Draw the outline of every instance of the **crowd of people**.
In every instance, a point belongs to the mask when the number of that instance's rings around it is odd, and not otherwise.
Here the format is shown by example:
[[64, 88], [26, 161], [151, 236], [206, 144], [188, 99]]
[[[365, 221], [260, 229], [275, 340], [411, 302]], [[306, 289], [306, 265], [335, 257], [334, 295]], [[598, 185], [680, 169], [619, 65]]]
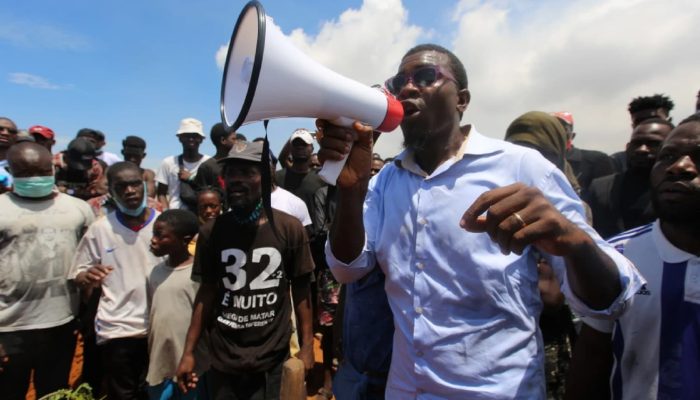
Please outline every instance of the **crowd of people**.
[[[637, 96], [629, 105], [631, 128], [625, 150], [612, 155], [574, 147], [574, 116], [567, 112], [528, 111], [511, 122], [501, 141], [479, 133], [474, 126], [460, 123], [470, 101], [466, 70], [459, 59], [444, 47], [430, 44], [414, 47], [403, 56], [397, 73], [384, 85], [404, 106], [404, 151], [386, 160], [372, 149], [379, 134], [361, 123], [346, 129], [318, 119], [315, 129], [296, 129], [276, 157], [265, 138], [250, 140], [218, 123], [208, 133], [216, 151], [212, 157], [199, 152], [206, 135], [201, 121], [184, 117], [175, 133], [183, 152], [164, 159], [156, 171], [141, 167], [148, 143], [140, 136], [124, 137], [120, 156], [105, 151], [106, 135], [97, 129], [81, 129], [63, 151], [56, 151], [53, 129], [36, 125], [22, 133], [10, 118], [0, 117], [0, 388], [3, 399], [24, 399], [31, 383], [38, 397], [85, 381], [98, 399], [272, 399], [305, 397], [304, 375], [314, 367], [314, 339], [321, 344], [323, 378], [316, 399], [700, 399], [700, 146], [700, 91], [695, 113], [675, 125], [670, 114], [675, 104], [665, 95]], [[334, 186], [317, 175], [323, 161], [349, 158]], [[81, 374], [77, 382], [69, 382], [70, 368], [75, 368], [76, 346], [82, 347]]]

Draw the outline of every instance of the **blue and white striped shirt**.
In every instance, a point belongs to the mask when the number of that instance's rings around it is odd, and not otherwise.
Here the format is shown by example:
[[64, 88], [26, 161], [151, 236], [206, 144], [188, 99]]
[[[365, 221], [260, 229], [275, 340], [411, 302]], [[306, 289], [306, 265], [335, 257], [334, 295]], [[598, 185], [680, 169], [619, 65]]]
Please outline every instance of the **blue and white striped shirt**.
[[600, 331], [613, 333], [613, 351], [615, 360], [611, 380], [611, 399], [700, 399], [700, 257], [679, 249], [669, 242], [663, 233], [658, 221], [623, 233], [610, 239], [610, 243], [634, 263], [648, 282], [636, 293], [634, 305], [616, 321], [605, 321], [584, 319], [585, 323]]

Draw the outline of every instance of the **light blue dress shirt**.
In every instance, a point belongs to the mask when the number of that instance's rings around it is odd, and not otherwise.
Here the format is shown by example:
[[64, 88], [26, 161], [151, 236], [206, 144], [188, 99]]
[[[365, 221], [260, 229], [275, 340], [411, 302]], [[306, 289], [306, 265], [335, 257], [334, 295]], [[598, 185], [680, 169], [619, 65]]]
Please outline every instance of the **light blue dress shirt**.
[[405, 150], [393, 164], [386, 166], [370, 183], [364, 206], [365, 246], [360, 256], [349, 264], [342, 263], [334, 257], [327, 243], [326, 251], [328, 264], [338, 280], [344, 283], [357, 280], [378, 264], [386, 275], [385, 287], [394, 317], [395, 331], [391, 366], [386, 395], [388, 399], [537, 399], [545, 397], [545, 381], [543, 367], [543, 343], [537, 326], [542, 305], [538, 289], [538, 275], [535, 260], [528, 247], [522, 256], [512, 254], [505, 256], [486, 233], [468, 233], [458, 225], [463, 213], [481, 194], [489, 190], [519, 182], [539, 188], [550, 202], [569, 219], [584, 229], [615, 262], [619, 269], [622, 293], [608, 309], [595, 311], [589, 308], [572, 293], [568, 283], [564, 261], [559, 257], [548, 257], [571, 308], [579, 314], [611, 319], [622, 312], [643, 281], [633, 265], [604, 241], [586, 223], [581, 202], [562, 173], [536, 151], [480, 135], [473, 126], [458, 155], [441, 164], [431, 175], [423, 172], [413, 160], [413, 153]]

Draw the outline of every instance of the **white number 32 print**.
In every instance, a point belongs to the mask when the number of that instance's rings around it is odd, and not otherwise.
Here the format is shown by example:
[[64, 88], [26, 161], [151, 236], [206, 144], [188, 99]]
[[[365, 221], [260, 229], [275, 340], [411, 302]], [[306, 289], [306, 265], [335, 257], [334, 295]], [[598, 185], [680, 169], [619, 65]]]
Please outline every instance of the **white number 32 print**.
[[[268, 264], [261, 273], [250, 282], [250, 290], [257, 290], [271, 288], [279, 286], [282, 276], [282, 271], [278, 269], [281, 263], [281, 255], [278, 250], [272, 247], [255, 248], [252, 254], [252, 262], [257, 263], [261, 261], [264, 255], [268, 257]], [[234, 248], [222, 251], [221, 256], [221, 261], [225, 263], [229, 262], [233, 257], [233, 263], [226, 266], [226, 272], [232, 274], [235, 278], [235, 282], [231, 282], [230, 276], [223, 277], [223, 282], [226, 289], [230, 291], [236, 291], [242, 289], [247, 284], [247, 272], [243, 267], [247, 261], [247, 256], [243, 251]]]

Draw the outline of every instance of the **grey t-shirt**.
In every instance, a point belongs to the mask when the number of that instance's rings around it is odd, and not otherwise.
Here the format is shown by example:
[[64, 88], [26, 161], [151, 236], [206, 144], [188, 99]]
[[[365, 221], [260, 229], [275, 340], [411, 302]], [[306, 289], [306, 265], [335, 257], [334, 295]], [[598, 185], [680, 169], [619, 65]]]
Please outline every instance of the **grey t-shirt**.
[[[148, 337], [150, 362], [146, 381], [153, 386], [158, 385], [166, 379], [170, 379], [174, 376], [185, 347], [186, 336], [190, 323], [195, 297], [200, 284], [191, 280], [192, 263], [174, 268], [167, 266], [167, 260], [156, 265], [153, 269], [148, 279], [149, 317], [149, 332]], [[196, 371], [200, 373], [207, 370], [209, 366], [205, 343], [207, 338], [202, 338], [195, 354], [196, 364]]]
[[77, 305], [77, 292], [67, 279], [73, 257], [80, 237], [89, 224], [93, 223], [94, 215], [86, 202], [61, 193], [50, 199], [38, 201], [25, 199], [10, 193], [0, 195], [0, 332], [10, 332], [22, 330], [51, 328], [65, 324], [74, 318]]

